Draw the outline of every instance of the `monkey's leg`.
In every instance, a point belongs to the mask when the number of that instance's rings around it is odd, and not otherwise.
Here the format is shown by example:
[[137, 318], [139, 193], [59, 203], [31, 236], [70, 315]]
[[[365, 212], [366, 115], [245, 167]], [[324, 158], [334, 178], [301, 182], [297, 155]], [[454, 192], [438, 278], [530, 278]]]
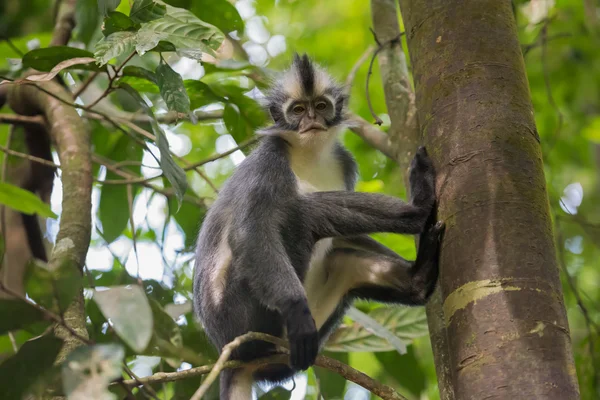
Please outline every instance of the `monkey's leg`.
[[429, 226], [426, 232], [421, 235], [417, 257], [414, 262], [408, 261], [378, 243], [367, 238], [342, 238], [335, 249], [329, 255], [327, 261], [332, 278], [345, 276], [351, 278], [343, 280], [346, 292], [353, 296], [377, 301], [415, 305], [421, 305], [425, 303], [435, 288], [439, 270], [438, 266], [440, 239], [444, 229], [443, 223], [439, 222], [435, 225]]
[[239, 368], [241, 369], [226, 369], [221, 372], [220, 379], [220, 400], [247, 400], [252, 399], [252, 386], [253, 382], [252, 371], [249, 369]]

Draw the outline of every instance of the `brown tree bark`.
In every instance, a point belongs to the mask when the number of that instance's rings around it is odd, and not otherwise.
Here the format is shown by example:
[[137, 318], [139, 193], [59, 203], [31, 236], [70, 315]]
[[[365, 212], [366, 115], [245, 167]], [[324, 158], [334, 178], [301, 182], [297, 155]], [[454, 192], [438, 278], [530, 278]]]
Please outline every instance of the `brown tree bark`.
[[437, 169], [438, 217], [447, 223], [441, 260], [440, 288], [449, 350], [448, 367], [456, 399], [578, 399], [579, 395], [567, 321], [558, 271], [538, 134], [536, 130], [526, 76], [510, 0], [400, 0], [413, 68], [418, 115], [424, 140]]

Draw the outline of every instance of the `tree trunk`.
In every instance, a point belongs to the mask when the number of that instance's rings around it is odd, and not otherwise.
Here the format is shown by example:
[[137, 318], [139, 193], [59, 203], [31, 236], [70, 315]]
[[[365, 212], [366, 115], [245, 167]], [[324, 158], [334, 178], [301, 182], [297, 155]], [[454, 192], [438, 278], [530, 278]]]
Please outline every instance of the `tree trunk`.
[[436, 185], [439, 204], [438, 217], [446, 222], [446, 231], [442, 249], [440, 287], [449, 349], [448, 366], [456, 398], [481, 400], [494, 398], [545, 399], [578, 399], [579, 395], [561, 286], [559, 278], [538, 134], [536, 130], [526, 76], [510, 0], [400, 0], [413, 68], [418, 115], [425, 142], [439, 174]]

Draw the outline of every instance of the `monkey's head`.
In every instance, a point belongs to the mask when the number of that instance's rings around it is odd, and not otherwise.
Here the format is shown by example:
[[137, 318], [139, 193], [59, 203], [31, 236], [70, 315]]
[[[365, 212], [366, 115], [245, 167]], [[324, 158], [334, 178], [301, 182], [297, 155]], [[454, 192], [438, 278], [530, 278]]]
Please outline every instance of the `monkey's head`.
[[293, 62], [290, 68], [283, 72], [282, 76], [273, 82], [271, 89], [266, 94], [266, 106], [273, 120], [273, 125], [258, 132], [262, 134], [282, 136], [293, 144], [303, 145], [322, 141], [335, 136], [339, 129], [347, 120], [346, 112], [347, 96], [341, 86], [337, 84], [331, 76], [321, 68], [313, 63], [307, 55], [300, 56], [295, 54]]

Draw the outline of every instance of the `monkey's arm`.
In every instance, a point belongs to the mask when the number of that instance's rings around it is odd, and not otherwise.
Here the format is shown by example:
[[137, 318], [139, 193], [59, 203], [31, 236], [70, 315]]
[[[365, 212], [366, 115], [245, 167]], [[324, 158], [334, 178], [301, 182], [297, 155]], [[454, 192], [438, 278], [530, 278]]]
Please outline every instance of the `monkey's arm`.
[[316, 239], [337, 236], [350, 236], [378, 232], [389, 232], [409, 234], [418, 234], [424, 231], [426, 222], [434, 207], [435, 199], [435, 173], [433, 165], [424, 147], [420, 147], [417, 151], [412, 161], [409, 179], [412, 198], [410, 203], [406, 203], [396, 198], [380, 194], [364, 193], [344, 191], [311, 193], [302, 197], [305, 213], [309, 216], [313, 234]]
[[406, 203], [396, 198], [379, 194], [341, 191], [335, 192], [316, 192], [305, 195], [303, 199], [306, 213], [309, 217], [313, 234], [317, 240], [327, 237], [344, 236], [351, 236], [379, 232], [389, 232], [407, 234], [418, 234], [423, 231], [427, 218], [431, 211], [432, 207], [428, 205], [424, 206]]
[[277, 213], [273, 212], [269, 215], [263, 215], [259, 209], [255, 209], [253, 215], [234, 228], [234, 244], [239, 252], [239, 258], [245, 265], [237, 269], [250, 288], [252, 296], [266, 307], [280, 312], [286, 322], [287, 334], [290, 343], [291, 365], [296, 368], [304, 370], [313, 362], [318, 350], [318, 333], [311, 313], [303, 286], [294, 269], [286, 252], [276, 225]]

